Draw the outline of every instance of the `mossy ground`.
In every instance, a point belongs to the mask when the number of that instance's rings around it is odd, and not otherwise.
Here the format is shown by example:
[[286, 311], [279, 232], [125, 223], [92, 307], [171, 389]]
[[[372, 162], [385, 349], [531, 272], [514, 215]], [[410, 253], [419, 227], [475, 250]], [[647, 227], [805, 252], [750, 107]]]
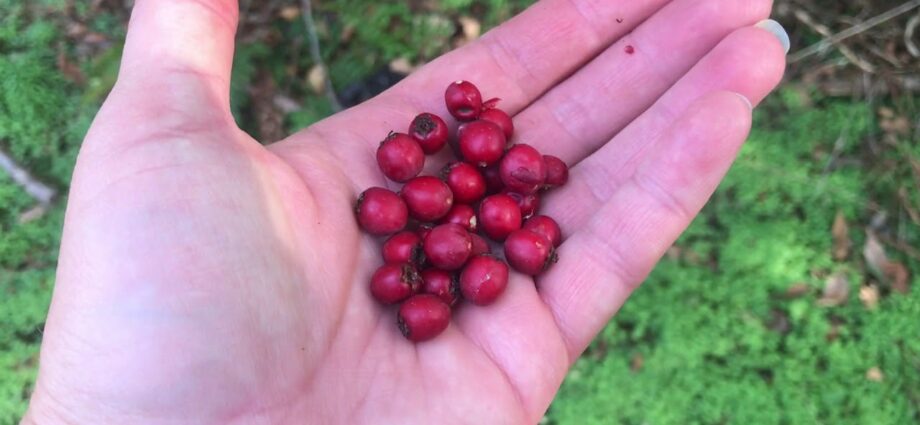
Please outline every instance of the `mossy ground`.
[[[772, 97], [757, 115], [754, 131], [739, 160], [705, 211], [573, 369], [544, 422], [558, 424], [905, 424], [920, 421], [920, 283], [915, 277], [906, 295], [891, 290], [883, 276], [872, 275], [861, 253], [868, 226], [881, 236], [889, 257], [918, 275], [920, 264], [909, 247], [920, 247], [920, 227], [909, 215], [920, 203], [920, 147], [915, 129], [904, 134], [879, 117], [879, 107], [889, 108], [896, 116], [917, 117], [920, 106], [916, 97], [883, 98], [872, 105], [858, 99], [826, 98], [793, 81]], [[41, 332], [50, 297], [68, 183], [80, 141], [116, 74], [125, 12], [87, 0], [0, 1], [0, 148], [61, 194], [48, 211], [34, 219], [34, 201], [3, 172], [0, 179], [0, 424], [15, 424], [25, 408], [35, 375]], [[344, 92], [399, 57], [415, 63], [430, 59], [457, 43], [459, 16], [475, 16], [486, 29], [530, 3], [525, 0], [446, 0], [423, 6], [362, 0], [322, 2], [317, 11], [320, 36], [336, 89]], [[262, 39], [241, 42], [235, 64], [233, 108], [244, 128], [258, 133], [258, 102], [250, 88], [267, 75], [284, 95], [296, 99], [301, 108], [279, 114], [285, 131], [293, 131], [321, 118], [331, 110], [324, 98], [311, 94], [304, 77], [311, 65], [302, 38], [303, 22], [274, 16], [265, 25], [292, 50], [282, 56]], [[851, 289], [847, 301], [831, 308], [817, 304], [826, 281], [834, 273], [844, 273]], [[838, 213], [848, 222], [852, 247], [846, 257], [834, 259], [831, 227]], [[858, 297], [861, 285], [878, 284], [881, 298], [871, 310]], [[104, 35], [101, 43], [87, 44], [87, 37], [74, 35], [73, 22], [82, 23], [86, 32]], [[799, 295], [786, 294], [795, 285]]]

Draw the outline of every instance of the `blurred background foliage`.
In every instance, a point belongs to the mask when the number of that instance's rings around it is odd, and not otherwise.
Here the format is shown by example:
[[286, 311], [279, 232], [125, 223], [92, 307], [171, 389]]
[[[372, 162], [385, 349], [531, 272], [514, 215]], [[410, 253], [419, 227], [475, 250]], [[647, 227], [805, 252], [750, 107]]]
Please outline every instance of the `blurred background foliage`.
[[[553, 424], [920, 424], [920, 177], [920, 12], [915, 8], [869, 28], [865, 23], [889, 10], [920, 2], [861, 0], [777, 0], [776, 15], [789, 29], [794, 45], [789, 72], [781, 89], [757, 112], [754, 131], [739, 160], [707, 208], [575, 366], [542, 423]], [[24, 410], [35, 376], [41, 332], [49, 301], [69, 178], [82, 137], [116, 77], [131, 1], [121, 0], [0, 0], [0, 351], [0, 424], [15, 424]], [[301, 2], [291, 0], [241, 0], [242, 16], [232, 90], [233, 111], [241, 126], [261, 140], [273, 142], [335, 111], [323, 89], [327, 79], [345, 107], [374, 95], [439, 54], [469, 42], [529, 5], [529, 0], [417, 0], [390, 3], [367, 0], [313, 1], [313, 22], [328, 73], [313, 60]], [[858, 29], [853, 37], [805, 56], [803, 49], [853, 26]]]

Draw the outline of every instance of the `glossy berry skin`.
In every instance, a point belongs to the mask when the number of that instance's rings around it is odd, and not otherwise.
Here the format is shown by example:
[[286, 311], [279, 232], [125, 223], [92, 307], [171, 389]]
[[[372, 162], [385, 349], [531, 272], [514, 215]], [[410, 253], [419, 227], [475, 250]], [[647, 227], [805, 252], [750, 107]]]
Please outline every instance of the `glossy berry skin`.
[[474, 209], [468, 205], [462, 204], [455, 204], [447, 214], [440, 220], [439, 224], [452, 223], [462, 225], [468, 232], [475, 232], [478, 228], [476, 213]]
[[544, 155], [543, 157], [546, 165], [546, 174], [545, 187], [549, 188], [562, 186], [566, 184], [568, 180], [569, 174], [568, 166], [562, 160], [557, 157], [549, 155]]
[[450, 325], [450, 307], [438, 297], [430, 294], [418, 294], [405, 301], [400, 307], [397, 314], [397, 324], [402, 334], [409, 340], [415, 342], [427, 341], [441, 334]]
[[395, 304], [417, 293], [421, 286], [422, 281], [415, 267], [407, 263], [400, 264], [386, 264], [380, 267], [373, 275], [371, 281], [371, 293], [376, 300], [384, 304]]
[[472, 250], [472, 243], [468, 231], [463, 227], [457, 224], [450, 223], [437, 226], [427, 235], [423, 242], [423, 246], [424, 252], [429, 263], [435, 267], [448, 271], [460, 269], [465, 264], [469, 257]]
[[522, 223], [521, 211], [517, 202], [512, 198], [505, 194], [497, 194], [485, 198], [480, 205], [478, 218], [480, 229], [490, 238], [496, 241], [503, 241], [510, 234], [514, 231], [519, 229]]
[[536, 193], [532, 193], [524, 195], [518, 193], [505, 191], [507, 192], [504, 193], [516, 200], [521, 211], [522, 218], [526, 220], [527, 219], [534, 215], [539, 208], [540, 204], [540, 196]]
[[404, 182], [418, 175], [421, 171], [424, 165], [425, 158], [422, 149], [416, 141], [411, 137], [405, 134], [399, 133], [391, 133], [379, 146], [376, 153], [378, 165], [386, 177], [396, 182]]
[[454, 306], [460, 297], [459, 281], [456, 275], [449, 272], [433, 268], [424, 270], [420, 273], [423, 283], [421, 292], [437, 296], [443, 301], [450, 306]]
[[482, 169], [482, 174], [486, 182], [486, 193], [491, 195], [502, 192], [505, 188], [503, 181], [502, 183], [499, 167], [500, 164], [497, 163]]
[[484, 167], [496, 163], [501, 160], [505, 150], [506, 140], [503, 132], [498, 126], [491, 122], [479, 120], [471, 122], [461, 125], [458, 131], [458, 140], [459, 148], [462, 158], [468, 162], [480, 167]]
[[375, 187], [366, 190], [359, 197], [355, 208], [357, 219], [361, 227], [367, 232], [374, 235], [389, 235], [400, 231], [406, 226], [408, 219], [408, 208], [404, 201], [395, 193], [387, 189]]
[[460, 288], [464, 298], [477, 305], [484, 306], [491, 304], [506, 290], [508, 284], [509, 270], [506, 263], [491, 255], [481, 255], [471, 259], [461, 273], [460, 278]]
[[538, 275], [547, 269], [551, 264], [555, 263], [558, 259], [550, 241], [541, 235], [529, 230], [520, 229], [510, 234], [505, 241], [504, 246], [505, 257], [510, 265], [516, 270], [522, 273], [533, 276]]
[[422, 249], [422, 239], [416, 232], [410, 231], [402, 231], [392, 236], [384, 242], [382, 249], [382, 255], [385, 262], [399, 264], [404, 263], [419, 264], [423, 254]]
[[556, 221], [550, 217], [543, 215], [535, 215], [523, 223], [522, 229], [529, 230], [543, 236], [551, 243], [553, 247], [558, 247], [562, 242], [562, 233], [560, 228]]
[[486, 109], [481, 112], [479, 118], [481, 120], [492, 122], [501, 128], [506, 139], [509, 140], [513, 137], [514, 129], [512, 118], [507, 113], [500, 109], [492, 108], [494, 109]]
[[471, 243], [471, 258], [478, 255], [487, 254], [491, 254], [491, 247], [486, 239], [479, 235], [474, 233], [470, 233]]
[[428, 113], [422, 113], [416, 117], [411, 123], [409, 129], [409, 134], [418, 144], [424, 153], [430, 155], [436, 153], [442, 149], [447, 142], [449, 137], [449, 130], [447, 125], [442, 118], [434, 114]]
[[501, 160], [499, 171], [503, 183], [508, 190], [523, 194], [534, 193], [544, 185], [547, 173], [546, 166], [542, 155], [534, 148], [525, 144], [516, 144], [510, 148]]
[[437, 178], [430, 176], [421, 176], [409, 180], [403, 187], [399, 195], [404, 200], [410, 215], [415, 219], [426, 222], [434, 222], [445, 216], [453, 205], [453, 196], [447, 184]]
[[464, 162], [456, 162], [446, 165], [440, 174], [447, 184], [454, 196], [454, 202], [464, 204], [472, 204], [479, 201], [485, 196], [486, 190], [486, 180], [476, 167]]
[[467, 81], [457, 81], [449, 85], [445, 93], [445, 103], [450, 114], [460, 121], [472, 121], [478, 117], [482, 108], [482, 97], [480, 92], [476, 86]]

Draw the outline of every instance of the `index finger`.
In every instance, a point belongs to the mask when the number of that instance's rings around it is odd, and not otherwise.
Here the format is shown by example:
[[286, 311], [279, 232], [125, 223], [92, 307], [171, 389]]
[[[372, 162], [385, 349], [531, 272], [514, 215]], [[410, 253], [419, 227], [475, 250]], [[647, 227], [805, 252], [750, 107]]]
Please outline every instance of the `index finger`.
[[[451, 81], [468, 80], [477, 85], [485, 98], [502, 97], [500, 108], [513, 115], [538, 98], [545, 92], [587, 62], [620, 37], [628, 33], [671, 0], [632, 1], [628, 0], [543, 0], [486, 34], [478, 41], [438, 58], [373, 100], [357, 107], [349, 113], [372, 114], [377, 122], [408, 124], [415, 115], [421, 112], [432, 112], [447, 118], [448, 114], [443, 99], [443, 91]], [[378, 127], [358, 129], [357, 134], [369, 148], [373, 148], [386, 133]], [[348, 122], [350, 114], [341, 114], [319, 124], [328, 128], [336, 128]]]

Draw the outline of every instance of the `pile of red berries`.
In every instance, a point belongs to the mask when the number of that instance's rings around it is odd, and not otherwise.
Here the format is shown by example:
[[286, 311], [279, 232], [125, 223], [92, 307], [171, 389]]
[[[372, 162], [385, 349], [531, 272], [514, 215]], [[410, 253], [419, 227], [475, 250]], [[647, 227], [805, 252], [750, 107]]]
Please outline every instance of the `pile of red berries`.
[[[432, 113], [422, 113], [412, 121], [407, 134], [391, 132], [379, 146], [376, 156], [379, 167], [388, 179], [404, 184], [399, 193], [380, 187], [369, 188], [360, 195], [355, 208], [359, 225], [370, 234], [389, 237], [383, 244], [382, 253], [385, 264], [374, 273], [370, 283], [371, 294], [382, 304], [400, 304], [396, 322], [404, 336], [413, 341], [428, 340], [443, 332], [449, 324], [452, 307], [462, 298], [481, 306], [492, 304], [506, 289], [509, 275], [508, 262], [515, 270], [528, 275], [538, 275], [557, 260], [555, 249], [561, 242], [561, 230], [552, 218], [536, 214], [540, 201], [540, 192], [567, 183], [569, 169], [560, 158], [542, 154], [527, 144], [507, 145], [515, 133], [511, 116], [497, 107], [499, 99], [483, 100], [479, 91], [471, 82], [457, 81], [448, 87], [444, 96], [451, 116], [462, 122], [453, 140], [444, 119]], [[448, 143], [461, 160], [445, 166], [439, 177], [420, 176], [426, 156], [439, 152]], [[493, 255], [490, 243], [477, 232], [504, 246], [504, 260]], [[412, 217], [412, 230], [406, 230]]]

